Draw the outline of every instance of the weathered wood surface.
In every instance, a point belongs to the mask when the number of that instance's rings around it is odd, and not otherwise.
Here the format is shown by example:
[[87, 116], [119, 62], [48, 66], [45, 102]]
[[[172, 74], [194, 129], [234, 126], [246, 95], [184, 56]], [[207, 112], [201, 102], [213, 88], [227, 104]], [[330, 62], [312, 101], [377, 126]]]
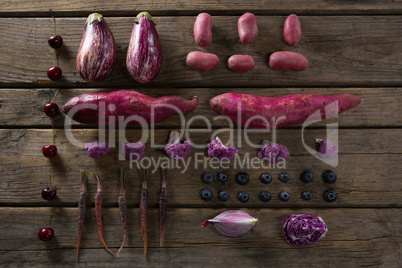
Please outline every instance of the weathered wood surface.
[[[195, 44], [193, 36], [193, 27], [196, 16], [171, 17], [155, 17], [163, 49], [162, 69], [156, 79], [146, 86], [171, 87], [249, 87], [322, 86], [402, 86], [402, 19], [398, 16], [300, 16], [303, 34], [297, 47], [288, 47], [283, 39], [283, 26], [286, 16], [258, 16], [259, 36], [251, 45], [245, 45], [240, 42], [237, 27], [237, 16], [216, 16], [213, 20], [213, 41], [209, 47], [202, 49]], [[57, 18], [57, 32], [64, 37], [64, 45], [58, 52], [58, 62], [63, 71], [63, 78], [55, 83], [46, 77], [46, 70], [54, 64], [54, 50], [47, 45], [47, 38], [53, 34], [53, 24], [51, 18], [0, 18], [0, 37], [3, 41], [0, 51], [2, 58], [0, 65], [1, 86], [69, 87], [86, 86], [91, 87], [95, 85], [84, 82], [76, 72], [75, 61], [76, 53], [80, 43], [86, 18]], [[134, 21], [133, 17], [106, 17], [118, 46], [116, 67], [110, 76], [101, 82], [97, 83], [96, 87], [134, 87], [144, 88], [142, 84], [135, 82], [127, 72], [125, 62], [126, 54]], [[282, 50], [290, 50], [303, 54], [309, 61], [309, 67], [305, 72], [271, 70], [268, 66], [268, 58], [271, 53]], [[195, 50], [201, 50], [217, 54], [221, 62], [212, 70], [202, 74], [192, 70], [186, 65], [185, 60], [188, 53]], [[249, 54], [253, 56], [256, 64], [254, 69], [248, 73], [240, 74], [230, 71], [227, 66], [227, 59], [234, 54]], [[14, 38], [17, 32], [19, 38]]]
[[[266, 267], [401, 267], [402, 187], [401, 100], [402, 74], [402, 0], [360, 1], [295, 0], [291, 1], [203, 1], [199, 0], [159, 1], [40, 1], [13, 0], [0, 2], [0, 56], [0, 215], [0, 267], [88, 267], [92, 266], [111, 267]], [[98, 160], [88, 158], [85, 148], [73, 146], [65, 136], [63, 114], [52, 120], [45, 116], [42, 109], [58, 88], [62, 89], [55, 101], [61, 107], [71, 96], [99, 90], [134, 89], [151, 96], [178, 95], [188, 98], [197, 95], [200, 101], [199, 107], [186, 117], [186, 122], [200, 114], [212, 121], [216, 114], [209, 108], [209, 98], [227, 92], [239, 92], [265, 96], [279, 96], [298, 93], [332, 94], [349, 93], [361, 96], [364, 100], [359, 106], [335, 119], [315, 124], [303, 132], [307, 146], [314, 147], [314, 138], [326, 138], [326, 124], [339, 123], [339, 163], [334, 168], [309, 154], [303, 145], [300, 126], [277, 130], [277, 142], [285, 145], [291, 154], [285, 169], [241, 166], [243, 162], [234, 159], [228, 167], [211, 167], [212, 163], [195, 165], [195, 157], [207, 156], [205, 148], [193, 148], [188, 172], [178, 168], [168, 170], [168, 221], [164, 248], [159, 248], [158, 197], [160, 186], [159, 170], [149, 176], [149, 256], [144, 260], [139, 221], [140, 182], [135, 168], [130, 170], [127, 188], [129, 238], [119, 258], [112, 257], [102, 248], [97, 234], [94, 207], [96, 184], [91, 177], [88, 183], [88, 207], [79, 263], [74, 262], [77, 232], [77, 205], [79, 190], [79, 169], [101, 170], [104, 199], [103, 217], [105, 241], [115, 253], [122, 241], [122, 230], [117, 202], [119, 191], [119, 168], [129, 168], [129, 161], [119, 159], [118, 140], [111, 142], [112, 148], [108, 155]], [[104, 82], [93, 84], [84, 82], [75, 71], [75, 57], [81, 39], [86, 18], [92, 11], [104, 14], [118, 45], [116, 69]], [[126, 70], [125, 59], [134, 19], [139, 11], [149, 11], [155, 18], [163, 49], [163, 67], [155, 81], [145, 85], [135, 83]], [[281, 219], [292, 213], [313, 213], [323, 217], [329, 228], [328, 236], [313, 246], [293, 248], [283, 239]], [[199, 223], [227, 209], [243, 209], [261, 220], [253, 231], [238, 239], [226, 239], [219, 236], [212, 226], [202, 230]], [[306, 55], [310, 64], [305, 72], [271, 70], [268, 66], [268, 55], [279, 50], [290, 50]], [[195, 17], [199, 12], [208, 12], [213, 15], [213, 40], [211, 46], [201, 49], [194, 43], [193, 28]], [[208, 144], [212, 132], [217, 131], [224, 142], [229, 141], [228, 124], [225, 120], [213, 122], [211, 131], [206, 131], [204, 122], [196, 120], [191, 123], [190, 139], [197, 144]], [[194, 50], [216, 53], [221, 61], [215, 69], [203, 74], [190, 70], [185, 63], [186, 54]], [[237, 32], [237, 18], [245, 12], [257, 14], [260, 34], [252, 45], [241, 44]], [[56, 15], [57, 31], [64, 39], [64, 46], [58, 52], [58, 61], [64, 76], [59, 82], [51, 82], [46, 75], [46, 70], [54, 64], [55, 51], [47, 45], [47, 38], [54, 33], [51, 15]], [[288, 47], [283, 40], [283, 24], [287, 15], [292, 13], [301, 14], [302, 38], [296, 47]], [[256, 69], [244, 74], [232, 73], [227, 66], [227, 58], [234, 54], [249, 54], [255, 58]], [[155, 144], [165, 144], [171, 129], [184, 129], [176, 115], [156, 125]], [[73, 136], [82, 142], [98, 140], [100, 134], [97, 129], [73, 122]], [[56, 144], [60, 153], [55, 159], [45, 159], [41, 152], [42, 146], [49, 143], [52, 135], [51, 124], [57, 127]], [[234, 127], [234, 142], [240, 134], [242, 146], [237, 145], [241, 161], [247, 156], [254, 158], [259, 149], [245, 144], [245, 134]], [[205, 171], [216, 173], [227, 169], [230, 179], [224, 184], [215, 181], [209, 185], [202, 183], [200, 176]], [[44, 244], [37, 239], [38, 228], [46, 226], [50, 216], [57, 236], [51, 241]], [[58, 191], [58, 198], [50, 202], [43, 200], [39, 192], [48, 184], [49, 173]], [[166, 157], [163, 149], [152, 149], [148, 138], [145, 155], [157, 161]], [[321, 176], [328, 168], [338, 173], [338, 181], [331, 185], [324, 183]], [[248, 172], [252, 180], [245, 187], [235, 183], [235, 175], [240, 171]], [[328, 188], [338, 192], [338, 201], [329, 205], [321, 196]], [[255, 145], [267, 138], [272, 139], [271, 133], [246, 133]], [[307, 185], [298, 176], [306, 169], [315, 173], [315, 180]], [[142, 133], [140, 129], [130, 129], [123, 133], [128, 140], [139, 139]], [[200, 192], [204, 187], [212, 190], [214, 198], [206, 203], [200, 199]], [[266, 170], [273, 175], [273, 182], [267, 186], [257, 178]], [[245, 205], [236, 200], [238, 191], [248, 191], [251, 199]], [[230, 200], [224, 203], [215, 198], [220, 190], [229, 190]], [[257, 196], [263, 190], [271, 191], [272, 200], [265, 204]], [[281, 202], [276, 195], [283, 190], [288, 190], [292, 198], [287, 202]], [[310, 190], [314, 196], [312, 201], [301, 200], [300, 192]], [[284, 171], [290, 174], [291, 182], [281, 183], [277, 177]], [[118, 131], [107, 133], [106, 138], [117, 137]]]
[[57, 2], [49, 0], [39, 1], [9, 0], [2, 2], [0, 16], [45, 16], [51, 14], [55, 14], [61, 16], [80, 16], [97, 11], [107, 14], [118, 15], [130, 15], [137, 12], [146, 11], [160, 15], [185, 14], [196, 15], [201, 12], [208, 12], [215, 15], [240, 15], [246, 12], [252, 12], [256, 14], [287, 15], [291, 13], [306, 14], [401, 14], [401, 0], [363, 1], [337, 1], [311, 0], [307, 2], [302, 0], [282, 1], [278, 0], [264, 1], [253, 0], [249, 1], [244, 1], [238, 0], [234, 1], [226, 0], [217, 1], [213, 0], [183, 0], [177, 1], [173, 0], [155, 1], [151, 1], [139, 0], [134, 2], [126, 0], [108, 1], [104, 1], [88, 0], [84, 2], [63, 0]]
[[[218, 115], [209, 107], [209, 100], [217, 95], [229, 92], [247, 93], [262, 96], [268, 96], [275, 97], [292, 94], [305, 94], [309, 93], [327, 95], [348, 93], [360, 96], [364, 100], [357, 107], [340, 115], [336, 118], [316, 123], [312, 126], [324, 126], [329, 123], [337, 123], [341, 126], [354, 127], [379, 127], [402, 126], [402, 101], [401, 88], [260, 88], [235, 88], [231, 89], [215, 88], [207, 88], [159, 89], [145, 88], [137, 91], [153, 97], [160, 97], [166, 95], [178, 95], [190, 100], [194, 95], [199, 97], [199, 105], [194, 112], [186, 116], [184, 124], [193, 127], [207, 127], [206, 123], [201, 120], [190, 121], [193, 117], [201, 115], [207, 119], [213, 127], [228, 127], [229, 123], [224, 120], [212, 120]], [[32, 126], [43, 127], [52, 124], [57, 127], [63, 127], [66, 119], [62, 112], [56, 117], [51, 119], [44, 114], [42, 107], [52, 99], [56, 89], [0, 89], [0, 126]], [[102, 89], [62, 89], [56, 97], [55, 102], [61, 107], [72, 97], [81, 94], [98, 91]], [[181, 127], [180, 116], [173, 116], [164, 121], [157, 123], [154, 127]], [[78, 122], [72, 121], [74, 126]]]
[[[214, 266], [237, 267], [241, 266], [258, 267], [267, 263], [276, 267], [298, 267], [302, 266], [317, 267], [339, 267], [339, 265], [354, 266], [397, 267], [401, 265], [401, 249], [402, 237], [399, 231], [402, 227], [402, 214], [400, 209], [287, 209], [248, 209], [249, 213], [260, 220], [251, 232], [238, 239], [222, 238], [211, 225], [204, 229], [199, 226], [201, 222], [216, 215], [223, 210], [219, 209], [179, 209], [169, 208], [164, 248], [159, 247], [158, 211], [150, 208], [149, 214], [148, 237], [149, 245], [147, 261], [143, 257], [143, 253], [138, 208], [129, 208], [128, 213], [128, 237], [126, 245], [118, 259], [107, 253], [100, 243], [96, 228], [95, 213], [93, 207], [87, 210], [79, 259], [79, 263], [75, 264], [75, 256], [77, 225], [77, 208], [0, 208], [0, 231], [1, 235], [0, 254], [2, 262], [15, 265], [49, 265], [53, 267], [70, 266], [102, 266], [109, 265], [116, 267], [138, 266], [169, 267], [189, 266], [194, 267]], [[329, 229], [327, 236], [315, 245], [297, 248], [288, 245], [283, 236], [281, 219], [292, 213], [311, 213], [321, 215]], [[114, 253], [121, 246], [122, 232], [118, 208], [103, 208], [104, 239]], [[38, 241], [36, 233], [52, 215], [51, 225], [57, 235], [52, 241], [45, 243]]]
[[[221, 166], [216, 162], [211, 162], [207, 155], [205, 147], [198, 149], [193, 147], [191, 156], [186, 161], [187, 169], [182, 162], [176, 164], [171, 160], [168, 173], [169, 204], [173, 206], [224, 207], [353, 207], [401, 207], [402, 175], [401, 163], [402, 159], [400, 138], [402, 134], [402, 129], [345, 129], [339, 131], [339, 164], [334, 167], [323, 162], [308, 153], [303, 145], [300, 130], [277, 130], [277, 142], [286, 146], [291, 154], [285, 165], [271, 166], [266, 162], [251, 164], [259, 149], [246, 144], [246, 135], [253, 144], [258, 145], [264, 139], [271, 139], [271, 134], [261, 133], [241, 133], [241, 146], [238, 145], [238, 133], [234, 133], [233, 143], [239, 150], [239, 158]], [[79, 191], [79, 170], [101, 171], [104, 197], [104, 203], [108, 206], [116, 206], [119, 192], [119, 168], [130, 168], [129, 160], [119, 159], [119, 147], [111, 149], [108, 155], [96, 160], [88, 157], [85, 149], [73, 146], [66, 137], [64, 130], [57, 130], [55, 143], [58, 148], [58, 156], [52, 159], [47, 159], [42, 155], [41, 148], [50, 142], [53, 130], [33, 130], [11, 129], [0, 130], [1, 150], [0, 160], [1, 164], [0, 204], [19, 206], [23, 205], [66, 206], [76, 205]], [[157, 205], [160, 188], [160, 177], [158, 167], [169, 159], [163, 149], [150, 148], [151, 136], [146, 143], [145, 159], [138, 164], [150, 168], [152, 173], [148, 180], [148, 185], [151, 207]], [[129, 205], [137, 205], [139, 201], [140, 181], [136, 169], [137, 165], [134, 161], [130, 172], [127, 197]], [[201, 182], [201, 174], [207, 171], [217, 173], [225, 169], [231, 179], [223, 184], [215, 180], [210, 186]], [[51, 202], [44, 201], [40, 195], [41, 189], [48, 185], [48, 174], [53, 176], [53, 183], [58, 189], [58, 200]], [[125, 132], [106, 135], [107, 141], [114, 137], [116, 142], [110, 142], [112, 147], [118, 146], [120, 133], [128, 140], [139, 140], [142, 135], [141, 130], [129, 130]], [[73, 137], [80, 142], [97, 141], [99, 132], [95, 130], [72, 130]], [[314, 138], [326, 138], [326, 129], [309, 129], [304, 131], [304, 139], [308, 147], [314, 148]], [[208, 145], [211, 134], [190, 132], [189, 137], [194, 145]], [[162, 145], [166, 143], [170, 129], [155, 130], [155, 144]], [[324, 201], [322, 195], [327, 189], [334, 189], [339, 195], [338, 201], [330, 204]], [[248, 185], [242, 186], [236, 183], [235, 176], [240, 170], [249, 173], [251, 180]], [[334, 170], [338, 176], [337, 182], [331, 185], [324, 183], [322, 176], [329, 169]], [[314, 181], [307, 184], [301, 181], [299, 176], [303, 170], [311, 170], [315, 175]], [[94, 178], [89, 178], [88, 189], [88, 201], [93, 203], [96, 190], [96, 184]], [[272, 173], [273, 181], [270, 185], [262, 184], [258, 177], [265, 171]], [[210, 189], [214, 195], [213, 200], [206, 202], [201, 200], [200, 191], [205, 188]], [[239, 191], [247, 191], [250, 195], [250, 201], [242, 205], [236, 198]], [[272, 201], [265, 203], [259, 200], [258, 195], [263, 189], [272, 193]], [[231, 196], [229, 201], [223, 203], [217, 199], [218, 191], [227, 190]], [[283, 202], [278, 199], [278, 192], [288, 190], [292, 198], [287, 202]], [[310, 190], [315, 197], [308, 202], [301, 199], [300, 195], [303, 190]], [[286, 171], [291, 177], [291, 182], [281, 183], [278, 178], [280, 173]], [[218, 133], [224, 142], [230, 141], [229, 132]]]

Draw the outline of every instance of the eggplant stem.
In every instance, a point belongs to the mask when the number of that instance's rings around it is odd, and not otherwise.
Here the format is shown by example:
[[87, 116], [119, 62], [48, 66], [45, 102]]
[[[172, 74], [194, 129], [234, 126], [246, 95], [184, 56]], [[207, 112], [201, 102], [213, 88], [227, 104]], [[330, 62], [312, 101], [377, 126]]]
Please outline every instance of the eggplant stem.
[[155, 25], [156, 25], [156, 24], [152, 18], [152, 16], [147, 12], [142, 12], [138, 14], [135, 20], [135, 23], [140, 23], [138, 22], [142, 19], [141, 18], [145, 16], [145, 17]]
[[97, 13], [93, 13], [89, 15], [87, 19], [86, 24], [88, 23], [91, 24], [96, 20], [98, 20], [100, 23], [103, 19], [103, 16], [101, 14]]

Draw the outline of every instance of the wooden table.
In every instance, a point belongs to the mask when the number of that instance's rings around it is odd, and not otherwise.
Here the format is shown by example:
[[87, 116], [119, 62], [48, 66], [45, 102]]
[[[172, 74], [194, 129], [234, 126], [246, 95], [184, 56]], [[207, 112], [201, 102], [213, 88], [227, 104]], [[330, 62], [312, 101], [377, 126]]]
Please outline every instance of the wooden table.
[[[263, 267], [342, 267], [401, 267], [402, 192], [401, 97], [402, 77], [402, 1], [300, 1], [183, 0], [179, 1], [64, 1], [15, 1], [2, 1], [0, 11], [0, 141], [0, 266], [41, 266], [166, 267]], [[79, 261], [75, 261], [77, 230], [77, 203], [79, 191], [79, 170], [101, 171], [104, 196], [103, 220], [105, 240], [114, 253], [119, 248], [123, 236], [117, 203], [119, 191], [119, 168], [129, 168], [128, 162], [119, 160], [117, 147], [100, 160], [90, 159], [84, 149], [73, 146], [67, 139], [64, 129], [64, 114], [52, 120], [43, 114], [43, 105], [49, 101], [57, 89], [61, 89], [55, 101], [60, 107], [71, 97], [82, 93], [123, 88], [136, 90], [154, 97], [174, 94], [188, 99], [195, 95], [200, 99], [198, 109], [186, 116], [185, 125], [194, 116], [203, 115], [210, 119], [217, 115], [208, 106], [211, 97], [228, 92], [239, 92], [265, 96], [278, 96], [300, 93], [332, 94], [349, 93], [361, 96], [364, 100], [358, 107], [341, 115], [335, 119], [317, 123], [304, 131], [304, 139], [309, 146], [314, 147], [314, 138], [325, 137], [328, 123], [337, 123], [339, 131], [339, 165], [333, 168], [308, 153], [302, 143], [300, 125], [277, 130], [278, 142], [285, 145], [291, 153], [285, 169], [268, 169], [239, 167], [227, 169], [230, 179], [227, 183], [202, 184], [200, 177], [205, 170], [216, 173], [222, 170], [195, 166], [194, 161], [186, 172], [176, 169], [168, 170], [169, 207], [165, 244], [159, 248], [158, 197], [160, 186], [159, 171], [149, 176], [149, 205], [148, 258], [144, 259], [139, 220], [140, 181], [135, 169], [129, 170], [128, 194], [128, 240], [119, 258], [109, 255], [100, 244], [97, 232], [94, 207], [95, 181], [91, 178], [88, 183], [88, 205]], [[117, 42], [117, 64], [111, 76], [97, 84], [85, 83], [75, 70], [75, 59], [87, 15], [96, 11], [105, 16]], [[163, 49], [162, 70], [154, 81], [146, 85], [135, 83], [126, 70], [125, 59], [134, 19], [140, 11], [149, 11], [155, 18]], [[329, 229], [328, 235], [317, 244], [300, 248], [291, 247], [283, 237], [281, 220], [291, 213], [312, 213], [322, 216]], [[228, 209], [243, 209], [261, 220], [252, 231], [237, 240], [220, 237], [211, 225], [202, 230], [199, 223]], [[305, 72], [271, 70], [268, 66], [268, 55], [279, 50], [290, 50], [306, 55], [310, 64]], [[196, 15], [201, 12], [209, 12], [213, 17], [213, 42], [208, 48], [200, 48], [195, 44], [192, 30]], [[215, 69], [203, 74], [190, 70], [184, 62], [189, 51], [204, 51], [217, 54], [221, 61]], [[64, 72], [61, 81], [53, 82], [46, 77], [46, 70], [54, 64], [54, 50], [48, 46], [47, 39], [53, 32], [52, 14], [56, 16], [57, 31], [64, 39], [64, 45], [58, 52], [59, 65]], [[253, 12], [258, 16], [259, 36], [251, 45], [241, 44], [237, 31], [237, 20], [244, 12]], [[302, 38], [296, 47], [288, 47], [283, 40], [283, 24], [287, 15], [292, 13], [300, 15]], [[232, 73], [227, 67], [227, 58], [234, 54], [249, 54], [255, 58], [255, 69], [245, 74]], [[229, 126], [227, 121], [215, 120], [210, 131], [202, 120], [193, 120], [190, 130], [203, 130], [207, 132], [190, 134], [191, 140], [207, 145], [212, 132]], [[173, 129], [183, 130], [179, 117], [175, 116], [155, 125], [155, 143], [165, 144], [169, 133]], [[99, 129], [73, 122], [72, 134], [81, 142], [98, 140]], [[56, 144], [60, 153], [52, 160], [42, 156], [41, 147], [49, 143], [52, 136], [52, 123], [56, 129]], [[41, 199], [41, 189], [47, 186], [50, 174], [58, 191], [58, 198], [50, 202]], [[36, 234], [50, 219], [56, 234], [54, 239], [46, 243], [40, 242]], [[255, 156], [258, 150], [244, 145], [244, 132], [239, 134], [235, 125], [235, 138], [240, 136], [243, 146], [238, 146], [240, 156]], [[337, 183], [330, 185], [323, 182], [322, 173], [331, 168], [338, 174]], [[240, 170], [250, 173], [251, 182], [244, 187], [236, 183], [235, 176]], [[323, 200], [322, 192], [332, 188], [339, 194], [336, 202], [328, 203]], [[315, 179], [309, 185], [298, 179], [301, 172], [308, 169], [314, 171]], [[142, 131], [137, 127], [129, 127], [124, 136], [129, 140], [140, 138]], [[202, 188], [211, 188], [215, 197], [209, 202], [201, 201], [200, 192]], [[145, 155], [157, 158], [165, 155], [163, 150], [151, 148], [149, 139]], [[266, 186], [257, 179], [266, 170], [273, 175], [273, 182]], [[224, 188], [232, 195], [228, 202], [219, 202], [215, 195]], [[261, 190], [269, 190], [274, 197], [265, 204], [257, 198]], [[272, 134], [249, 133], [249, 139], [257, 144]], [[242, 204], [235, 197], [239, 191], [247, 191], [251, 195], [249, 202]], [[279, 201], [276, 194], [285, 189], [292, 195], [288, 202]], [[301, 200], [299, 193], [309, 189], [315, 197], [310, 201]], [[289, 173], [291, 181], [285, 184], [279, 181], [278, 174], [284, 171]], [[229, 131], [219, 134], [224, 141], [229, 141]], [[193, 149], [192, 158], [197, 153], [206, 153], [206, 149]]]

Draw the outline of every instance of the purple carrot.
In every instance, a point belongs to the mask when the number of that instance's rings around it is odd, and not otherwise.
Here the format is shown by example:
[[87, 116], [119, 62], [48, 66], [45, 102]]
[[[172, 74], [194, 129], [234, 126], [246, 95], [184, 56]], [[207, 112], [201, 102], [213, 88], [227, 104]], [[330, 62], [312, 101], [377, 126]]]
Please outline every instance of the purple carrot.
[[78, 257], [79, 251], [82, 235], [84, 222], [85, 218], [86, 202], [86, 183], [87, 173], [85, 170], [81, 170], [80, 173], [80, 192], [78, 204], [78, 237], [76, 255], [76, 261], [78, 261]]
[[121, 171], [121, 175], [120, 180], [121, 182], [120, 195], [118, 199], [118, 203], [120, 212], [121, 220], [123, 228], [124, 233], [122, 245], [121, 246], [117, 253], [118, 258], [119, 254], [123, 248], [126, 241], [127, 235], [127, 202], [125, 194], [125, 188], [126, 178], [125, 173], [122, 168]]
[[142, 177], [142, 187], [140, 201], [139, 207], [140, 209], [140, 219], [142, 236], [144, 247], [144, 256], [146, 259], [147, 251], [147, 228], [148, 208], [148, 200], [147, 179], [148, 171], [149, 170], [145, 169], [144, 170], [140, 168], [139, 171], [140, 177]]
[[98, 234], [101, 242], [102, 244], [109, 253], [113, 255], [113, 254], [108, 248], [103, 238], [102, 219], [102, 199], [103, 201], [100, 179], [100, 172], [96, 172], [98, 173], [91, 173], [91, 174], [97, 181], [97, 192], [95, 196], [95, 204], [96, 218], [98, 230]]
[[160, 247], [162, 247], [165, 229], [166, 221], [167, 200], [168, 196], [167, 186], [166, 179], [166, 171], [163, 169], [161, 169], [162, 179], [161, 184], [161, 188], [159, 202], [159, 207], [160, 227]]

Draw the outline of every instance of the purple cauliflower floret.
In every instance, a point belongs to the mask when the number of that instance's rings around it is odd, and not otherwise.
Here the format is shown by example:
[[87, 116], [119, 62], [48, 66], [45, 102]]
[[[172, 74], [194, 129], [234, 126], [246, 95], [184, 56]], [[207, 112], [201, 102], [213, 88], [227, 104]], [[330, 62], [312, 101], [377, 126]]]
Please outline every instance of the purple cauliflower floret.
[[229, 147], [224, 146], [218, 136], [217, 136], [215, 140], [211, 141], [211, 142], [208, 147], [208, 153], [209, 157], [214, 158], [220, 159], [221, 160], [226, 159], [231, 160], [235, 155], [238, 151], [236, 148], [228, 146]]
[[290, 156], [290, 154], [285, 146], [278, 144], [272, 143], [266, 140], [263, 141], [264, 147], [258, 152], [257, 156], [262, 159], [273, 163], [276, 164], [286, 159]]
[[168, 143], [165, 148], [167, 155], [173, 159], [178, 160], [184, 160], [191, 152], [191, 142], [187, 140], [184, 141], [183, 144], [180, 144], [179, 135], [180, 137], [179, 132], [175, 131], [171, 131]]
[[285, 222], [283, 227], [284, 235], [286, 239], [289, 244], [295, 247], [299, 247], [303, 246], [307, 244], [311, 245], [319, 241], [320, 239], [325, 237], [328, 231], [328, 229], [325, 223], [321, 217], [311, 214], [292, 214], [281, 220]]
[[320, 153], [320, 157], [323, 158], [331, 158], [336, 156], [337, 154], [337, 150], [338, 148], [336, 144], [334, 144], [329, 140], [317, 140], [320, 144], [320, 149], [319, 147]]
[[139, 141], [133, 141], [131, 142], [126, 144], [124, 143], [121, 144], [121, 152], [125, 157], [126, 159], [131, 160], [137, 160], [141, 159], [144, 155], [145, 145]]
[[89, 156], [93, 158], [98, 159], [105, 155], [109, 152], [110, 148], [109, 144], [105, 142], [100, 142], [102, 143], [96, 142], [88, 142], [87, 144], [86, 142], [85, 148], [87, 151]]

